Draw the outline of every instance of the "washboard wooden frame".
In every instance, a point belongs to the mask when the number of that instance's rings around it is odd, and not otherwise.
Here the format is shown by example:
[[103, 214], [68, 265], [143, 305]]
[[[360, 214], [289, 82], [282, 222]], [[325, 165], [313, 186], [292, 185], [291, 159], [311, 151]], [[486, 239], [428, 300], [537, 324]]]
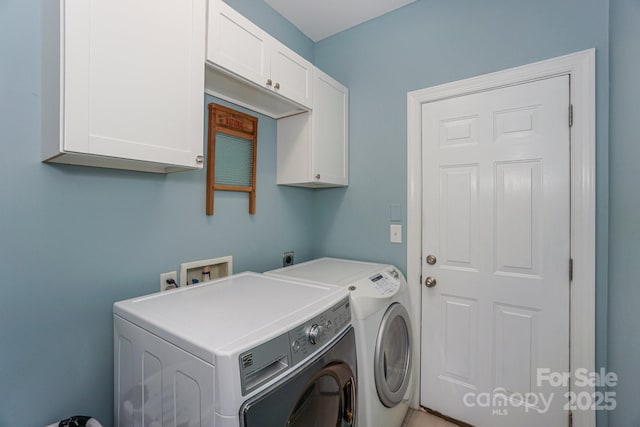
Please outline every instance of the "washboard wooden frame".
[[[211, 102], [208, 106], [208, 142], [207, 165], [206, 210], [206, 215], [214, 215], [214, 190], [245, 192], [249, 194], [249, 214], [255, 214], [256, 208], [256, 178], [258, 118]], [[232, 185], [216, 182], [215, 166], [216, 156], [216, 134], [223, 134], [249, 141], [252, 145], [250, 156], [251, 172], [250, 185], [246, 186], [238, 185]]]

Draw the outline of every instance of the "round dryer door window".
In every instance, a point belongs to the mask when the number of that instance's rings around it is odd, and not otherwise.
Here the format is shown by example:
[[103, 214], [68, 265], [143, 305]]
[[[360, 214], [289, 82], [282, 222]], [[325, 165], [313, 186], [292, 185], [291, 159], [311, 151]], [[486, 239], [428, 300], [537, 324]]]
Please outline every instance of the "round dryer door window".
[[377, 337], [374, 364], [374, 373], [377, 392], [381, 402], [388, 407], [393, 407], [402, 401], [409, 385], [411, 362], [411, 333], [410, 318], [406, 309], [400, 303], [393, 303], [387, 310], [381, 322]]

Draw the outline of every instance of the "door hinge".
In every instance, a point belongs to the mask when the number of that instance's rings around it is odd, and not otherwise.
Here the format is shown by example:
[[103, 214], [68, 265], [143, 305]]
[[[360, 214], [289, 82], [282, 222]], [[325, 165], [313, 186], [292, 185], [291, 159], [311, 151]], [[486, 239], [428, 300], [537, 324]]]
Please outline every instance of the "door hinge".
[[569, 106], [569, 127], [572, 127], [573, 125], [573, 106], [571, 103]]
[[573, 415], [571, 411], [569, 411], [569, 421], [568, 419], [569, 423], [568, 422], [569, 426], [569, 427], [573, 427]]
[[573, 260], [574, 259], [570, 258], [569, 263], [569, 280], [572, 281], [573, 279]]

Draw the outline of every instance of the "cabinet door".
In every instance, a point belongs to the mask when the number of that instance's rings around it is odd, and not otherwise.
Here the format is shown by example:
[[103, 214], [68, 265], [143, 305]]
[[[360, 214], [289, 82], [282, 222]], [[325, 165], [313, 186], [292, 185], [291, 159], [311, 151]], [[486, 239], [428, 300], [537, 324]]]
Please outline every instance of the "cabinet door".
[[202, 167], [195, 159], [203, 154], [203, 112], [202, 89], [204, 81], [205, 0], [141, 0], [134, 2], [126, 0], [65, 0], [64, 7], [64, 151], [193, 167]]
[[209, 0], [209, 19], [207, 55], [207, 60], [261, 86], [265, 86], [270, 78], [269, 50], [270, 36], [265, 32], [220, 0]]
[[308, 108], [311, 108], [312, 102], [312, 93], [313, 65], [281, 43], [274, 40], [271, 51], [271, 75], [274, 91]]
[[312, 116], [313, 120], [312, 155], [312, 177], [314, 182], [337, 185], [348, 185], [348, 89], [318, 69], [314, 67], [314, 92]]

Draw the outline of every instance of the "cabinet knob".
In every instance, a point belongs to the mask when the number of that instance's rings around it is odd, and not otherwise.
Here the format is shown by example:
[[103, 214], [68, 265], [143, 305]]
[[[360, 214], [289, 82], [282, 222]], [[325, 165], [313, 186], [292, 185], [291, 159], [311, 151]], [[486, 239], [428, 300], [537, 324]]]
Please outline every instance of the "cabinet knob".
[[197, 155], [195, 161], [196, 159], [196, 163], [201, 164], [204, 162], [204, 156], [202, 155]]
[[266, 83], [267, 86], [272, 86], [272, 80], [270, 79], [268, 79]]
[[320, 179], [321, 177], [321, 175], [320, 174], [316, 174], [315, 177], [316, 179]]
[[275, 89], [280, 89], [280, 85], [277, 81], [274, 86]]

